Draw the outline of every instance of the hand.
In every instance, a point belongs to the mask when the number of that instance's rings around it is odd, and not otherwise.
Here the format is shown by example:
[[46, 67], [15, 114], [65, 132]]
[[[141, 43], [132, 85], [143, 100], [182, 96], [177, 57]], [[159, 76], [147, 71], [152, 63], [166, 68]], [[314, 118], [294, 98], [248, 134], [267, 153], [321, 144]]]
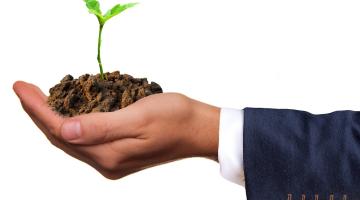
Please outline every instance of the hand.
[[104, 176], [110, 179], [117, 179], [130, 174], [149, 167], [183, 158], [199, 156], [217, 159], [219, 120], [220, 109], [191, 99], [183, 95], [174, 93], [157, 94], [146, 97], [123, 109], [114, 112], [102, 113], [94, 113], [68, 118], [61, 117], [50, 108], [47, 103], [47, 98], [41, 90], [34, 85], [19, 81], [14, 84], [13, 89], [19, 98], [24, 109], [34, 122], [46, 136], [52, 144], [74, 157], [92, 166]]

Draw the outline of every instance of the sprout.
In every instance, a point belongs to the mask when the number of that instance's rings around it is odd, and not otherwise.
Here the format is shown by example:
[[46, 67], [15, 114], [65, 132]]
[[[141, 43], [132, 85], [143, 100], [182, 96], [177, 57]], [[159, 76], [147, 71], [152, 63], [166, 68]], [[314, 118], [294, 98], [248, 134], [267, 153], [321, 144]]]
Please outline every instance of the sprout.
[[100, 3], [96, 0], [84, 0], [88, 9], [90, 13], [94, 14], [97, 18], [99, 22], [99, 26], [98, 45], [98, 53], [97, 58], [100, 70], [100, 77], [103, 81], [104, 80], [103, 67], [102, 68], [101, 55], [101, 41], [102, 31], [105, 24], [108, 20], [124, 11], [125, 10], [132, 7], [136, 5], [138, 3], [131, 3], [120, 5], [122, 4], [118, 4], [109, 10], [103, 15], [100, 8]]

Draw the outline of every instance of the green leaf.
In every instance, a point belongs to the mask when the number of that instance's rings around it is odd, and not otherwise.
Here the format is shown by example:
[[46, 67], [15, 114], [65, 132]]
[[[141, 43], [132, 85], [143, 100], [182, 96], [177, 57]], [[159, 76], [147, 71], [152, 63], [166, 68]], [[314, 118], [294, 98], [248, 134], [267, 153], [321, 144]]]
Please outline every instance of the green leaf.
[[100, 7], [100, 3], [96, 0], [84, 0], [89, 11], [91, 13], [97, 16], [99, 20], [102, 19], [103, 19], [102, 13]]
[[119, 4], [115, 5], [112, 9], [108, 10], [104, 15], [103, 18], [105, 22], [111, 18], [119, 14], [125, 10], [134, 6], [138, 4], [139, 3], [130, 3], [126, 4], [122, 4], [124, 5]]

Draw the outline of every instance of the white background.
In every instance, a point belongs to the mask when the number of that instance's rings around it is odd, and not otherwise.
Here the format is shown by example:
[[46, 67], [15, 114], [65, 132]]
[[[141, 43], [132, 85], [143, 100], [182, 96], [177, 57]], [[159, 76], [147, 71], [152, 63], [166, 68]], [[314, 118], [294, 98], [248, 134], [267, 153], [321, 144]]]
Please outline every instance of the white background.
[[[293, 1], [286, 0], [258, 1], [223, 0], [142, 0], [141, 4], [106, 23], [103, 35], [103, 63], [106, 71], [118, 70], [139, 77], [146, 77], [161, 84], [165, 91], [179, 92], [201, 101], [223, 107], [243, 108], [247, 106], [260, 107], [293, 108], [319, 113], [345, 109], [360, 110], [359, 76], [360, 72], [360, 3], [356, 1], [311, 0]], [[116, 181], [106, 180], [90, 167], [68, 156], [51, 145], [23, 111], [11, 88], [14, 80], [24, 80], [36, 84], [45, 92], [65, 75], [69, 73], [77, 77], [85, 73], [97, 73], [96, 48], [98, 26], [96, 18], [88, 13], [82, 0], [64, 0], [60, 1], [40, 0], [10, 0], [1, 2], [0, 23], [0, 61], [1, 65], [0, 100], [1, 105], [0, 118], [0, 199], [151, 199], [163, 200], [174, 199], [246, 199], [244, 189], [221, 178], [218, 164], [205, 159], [189, 159], [149, 169]], [[102, 0], [103, 11], [119, 1], [113, 0]]]

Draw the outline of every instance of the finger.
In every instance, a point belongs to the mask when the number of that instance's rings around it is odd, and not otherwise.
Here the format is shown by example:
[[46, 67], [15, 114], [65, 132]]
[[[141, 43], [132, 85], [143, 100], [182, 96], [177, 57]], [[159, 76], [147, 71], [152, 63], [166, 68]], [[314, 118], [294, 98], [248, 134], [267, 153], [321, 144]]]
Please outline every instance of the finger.
[[87, 114], [65, 119], [65, 120], [61, 127], [61, 137], [65, 140], [71, 143], [78, 144], [100, 144], [120, 139], [129, 138], [134, 138], [139, 136], [139, 128], [137, 128], [141, 126], [141, 117], [136, 117], [136, 107], [135, 112], [126, 108], [115, 112], [99, 113], [93, 113]]
[[36, 117], [39, 123], [51, 133], [55, 135], [60, 132], [60, 127], [64, 119], [62, 118], [52, 111], [48, 105], [46, 100], [46, 96], [42, 93], [40, 89], [34, 85], [26, 83], [21, 81], [14, 82], [13, 88], [15, 92], [19, 98], [23, 106], [25, 111], [30, 115]]
[[31, 84], [30, 84], [23, 82], [16, 82], [14, 85], [14, 90], [19, 97], [21, 101], [22, 105], [24, 109], [28, 114], [32, 120], [36, 125], [45, 135], [52, 144], [57, 147], [61, 149], [72, 156], [78, 158], [78, 159], [81, 157], [75, 150], [68, 147], [67, 144], [55, 137], [55, 135], [50, 133], [50, 132], [46, 126], [46, 124], [42, 123], [33, 113], [30, 106], [25, 102], [29, 101], [23, 98], [22, 98], [24, 94], [24, 90], [30, 90], [31, 95], [33, 96], [37, 96], [36, 99], [41, 99], [42, 102], [46, 102], [47, 97], [43, 94], [39, 88]]
[[62, 118], [49, 108], [46, 100], [46, 96], [42, 93], [40, 89], [34, 85], [20, 81], [17, 81], [13, 87], [15, 92], [19, 97], [26, 112], [30, 115], [34, 116], [48, 131], [50, 133], [68, 142], [76, 144], [97, 144], [112, 141], [118, 139], [137, 136], [137, 127], [139, 127], [142, 117], [135, 105], [130, 109], [131, 106], [116, 112], [100, 113], [95, 113], [87, 114], [71, 118]]
[[24, 109], [28, 114], [33, 121], [38, 127], [45, 135], [52, 144], [71, 156], [86, 163], [90, 165], [97, 170], [101, 172], [102, 168], [92, 157], [88, 156], [91, 155], [95, 152], [99, 151], [100, 147], [96, 146], [93, 147], [89, 146], [75, 146], [64, 141], [62, 138], [58, 137], [60, 134], [59, 128], [55, 128], [62, 124], [63, 120], [61, 117], [56, 115], [47, 105], [47, 98], [45, 94], [36, 86], [32, 84], [27, 83], [20, 81], [14, 82], [13, 88], [15, 92], [19, 98]]
[[89, 146], [75, 146], [64, 141], [58, 138], [54, 135], [48, 132], [48, 130], [40, 123], [38, 119], [30, 114], [29, 115], [30, 117], [33, 121], [39, 128], [44, 134], [51, 143], [52, 144], [66, 153], [71, 156], [75, 158], [88, 164], [97, 170], [101, 172], [102, 168], [92, 156], [95, 155], [95, 152], [98, 152], [100, 148], [99, 146], [93, 146], [95, 147]]
[[19, 93], [18, 94], [19, 89], [24, 87], [24, 85], [26, 85], [32, 87], [33, 92], [35, 92], [39, 97], [40, 98], [44, 101], [48, 100], [47, 99], [47, 96], [36, 86], [30, 83], [27, 83], [23, 81], [16, 81], [13, 85], [13, 89], [17, 96], [20, 98]]

